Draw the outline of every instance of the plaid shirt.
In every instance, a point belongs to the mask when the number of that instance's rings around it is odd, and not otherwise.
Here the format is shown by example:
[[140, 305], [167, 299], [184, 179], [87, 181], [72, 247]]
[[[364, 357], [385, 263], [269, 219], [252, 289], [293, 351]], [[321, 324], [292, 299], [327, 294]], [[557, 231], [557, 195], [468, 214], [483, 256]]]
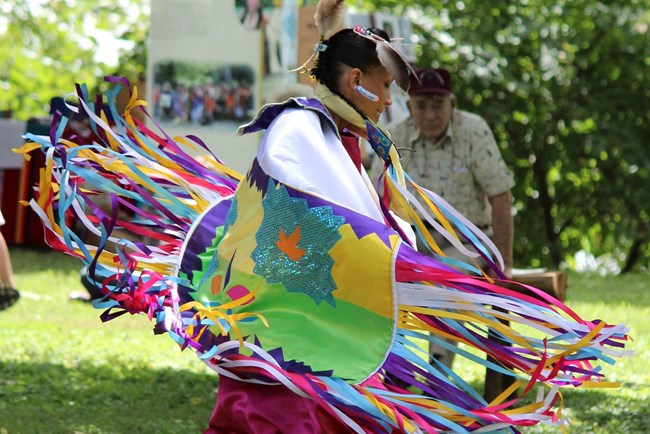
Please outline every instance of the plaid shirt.
[[[491, 227], [491, 206], [487, 198], [507, 192], [515, 185], [514, 180], [502, 157], [490, 128], [480, 116], [465, 111], [454, 109], [450, 124], [445, 134], [436, 142], [427, 141], [421, 135], [411, 117], [404, 121], [388, 128], [394, 141], [399, 149], [403, 168], [416, 183], [438, 194], [476, 225], [480, 227]], [[372, 180], [376, 181], [384, 167], [379, 158], [374, 158], [371, 173]]]

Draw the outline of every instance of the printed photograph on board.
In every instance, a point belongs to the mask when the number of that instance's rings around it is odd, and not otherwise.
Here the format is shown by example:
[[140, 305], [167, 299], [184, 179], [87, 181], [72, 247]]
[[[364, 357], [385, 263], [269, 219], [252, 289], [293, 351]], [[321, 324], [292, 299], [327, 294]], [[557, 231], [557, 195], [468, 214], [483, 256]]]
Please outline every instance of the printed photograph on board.
[[297, 0], [235, 0], [235, 8], [240, 23], [248, 30], [258, 30], [262, 32], [263, 44], [263, 75], [276, 74], [286, 72], [295, 65], [297, 31]]
[[297, 80], [296, 74], [291, 71], [297, 67], [298, 35], [298, 0], [235, 0], [235, 8], [239, 22], [247, 29], [251, 31], [259, 31], [261, 40], [261, 98], [263, 102], [282, 89], [294, 85]]
[[269, 10], [275, 6], [273, 0], [235, 0], [235, 7], [241, 24], [248, 30], [256, 30], [263, 29], [269, 21]]
[[173, 61], [163, 61], [155, 64], [153, 74], [153, 116], [160, 125], [171, 124], [180, 125], [187, 124], [192, 126], [218, 128], [235, 131], [238, 126], [250, 120], [254, 114], [254, 94], [253, 90], [256, 80], [256, 74], [250, 66], [229, 64], [220, 65]]

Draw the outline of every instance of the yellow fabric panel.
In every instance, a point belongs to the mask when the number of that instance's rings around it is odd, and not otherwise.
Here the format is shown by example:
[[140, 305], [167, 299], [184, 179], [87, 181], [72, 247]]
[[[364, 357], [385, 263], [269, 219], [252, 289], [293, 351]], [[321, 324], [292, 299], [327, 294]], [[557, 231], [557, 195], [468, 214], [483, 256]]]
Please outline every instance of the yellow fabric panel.
[[236, 194], [237, 200], [236, 205], [243, 205], [237, 207], [237, 218], [222, 241], [219, 249], [219, 253], [222, 258], [232, 258], [236, 251], [237, 268], [241, 271], [250, 274], [254, 274], [255, 263], [251, 257], [252, 253], [256, 246], [255, 236], [250, 234], [255, 234], [260, 227], [264, 216], [264, 211], [262, 206], [245, 206], [245, 204], [260, 204], [262, 200], [262, 192], [258, 190], [255, 186], [251, 187], [247, 181], [240, 183]]
[[[394, 250], [385, 245], [377, 235], [373, 233], [358, 239], [350, 225], [346, 224], [339, 229], [342, 238], [329, 252], [335, 263], [332, 269], [332, 275], [337, 287], [333, 294], [336, 299], [343, 300], [362, 307], [379, 315], [389, 318], [393, 316], [392, 274], [392, 259]], [[391, 236], [391, 243], [394, 247], [400, 242]]]

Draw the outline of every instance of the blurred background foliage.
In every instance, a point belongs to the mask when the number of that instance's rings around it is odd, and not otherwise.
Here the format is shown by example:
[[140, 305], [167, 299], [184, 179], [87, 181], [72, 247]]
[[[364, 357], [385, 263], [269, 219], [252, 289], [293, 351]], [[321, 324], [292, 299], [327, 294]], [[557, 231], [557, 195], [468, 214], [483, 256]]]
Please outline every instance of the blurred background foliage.
[[650, 130], [650, 49], [648, 27], [650, 23], [650, 3], [646, 0], [615, 1], [573, 0], [523, 0], [517, 3], [498, 0], [399, 0], [356, 1], [361, 9], [370, 8], [408, 17], [413, 21], [418, 44], [418, 66], [446, 67], [452, 71], [460, 108], [475, 112], [486, 118], [494, 131], [507, 163], [515, 173], [515, 265], [519, 267], [539, 266], [580, 268], [589, 265], [602, 271], [648, 271], [650, 260], [650, 154], [649, 150]]
[[[385, 12], [409, 17], [414, 25], [418, 66], [446, 67], [452, 71], [460, 107], [484, 116], [493, 129], [508, 165], [515, 172], [515, 263], [516, 267], [590, 268], [605, 272], [650, 271], [650, 153], [648, 149], [650, 117], [650, 89], [645, 78], [650, 76], [650, 48], [648, 30], [650, 23], [650, 2], [646, 0], [522, 0], [516, 3], [499, 0], [348, 0], [349, 5], [367, 11]], [[145, 73], [149, 6], [148, 0], [0, 0], [0, 110], [10, 110], [18, 120], [45, 114], [50, 98], [70, 92], [72, 83], [84, 81], [101, 92], [103, 75], [123, 75], [134, 81]], [[126, 44], [117, 65], [106, 64], [98, 54], [102, 44], [97, 33], [108, 32]]]
[[[104, 75], [125, 75], [134, 81], [145, 73], [147, 38], [149, 27], [149, 0], [0, 0], [0, 110], [11, 113], [12, 118], [23, 120], [48, 114], [50, 98], [61, 96], [74, 91], [74, 83], [86, 83], [90, 89], [102, 89]], [[107, 63], [102, 45], [114, 40], [121, 42], [117, 48], [120, 61]]]

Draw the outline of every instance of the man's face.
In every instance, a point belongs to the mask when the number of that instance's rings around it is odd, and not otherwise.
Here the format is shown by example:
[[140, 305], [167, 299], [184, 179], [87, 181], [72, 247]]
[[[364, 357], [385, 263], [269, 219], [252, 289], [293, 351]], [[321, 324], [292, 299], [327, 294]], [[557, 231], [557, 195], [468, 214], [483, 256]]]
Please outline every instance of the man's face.
[[423, 137], [428, 140], [436, 140], [445, 132], [450, 121], [455, 100], [453, 94], [446, 95], [436, 94], [427, 94], [423, 95], [416, 95], [411, 97], [408, 103], [411, 113]]

